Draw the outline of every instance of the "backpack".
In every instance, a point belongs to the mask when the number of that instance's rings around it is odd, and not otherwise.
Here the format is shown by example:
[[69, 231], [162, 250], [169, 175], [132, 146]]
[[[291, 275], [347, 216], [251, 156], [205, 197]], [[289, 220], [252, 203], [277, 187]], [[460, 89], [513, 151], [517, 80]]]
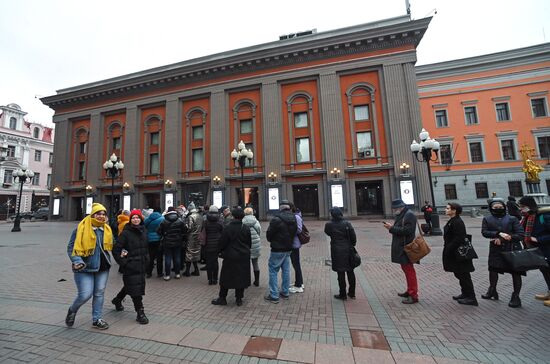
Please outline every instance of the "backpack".
[[299, 240], [302, 245], [309, 243], [310, 239], [310, 236], [309, 231], [305, 225], [303, 223], [301, 232], [297, 234], [297, 236]]

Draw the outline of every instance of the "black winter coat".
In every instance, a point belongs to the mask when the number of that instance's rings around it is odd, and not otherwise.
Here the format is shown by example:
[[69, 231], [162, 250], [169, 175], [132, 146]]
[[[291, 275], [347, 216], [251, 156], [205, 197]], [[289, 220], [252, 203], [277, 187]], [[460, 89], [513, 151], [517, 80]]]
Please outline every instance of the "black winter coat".
[[[149, 258], [147, 232], [143, 225], [135, 226], [128, 223], [124, 228], [113, 249], [113, 255], [115, 259], [119, 264], [122, 272], [124, 285], [129, 296], [141, 296], [145, 294], [145, 275], [149, 262]], [[123, 258], [120, 256], [123, 249], [128, 252], [127, 256]]]
[[356, 235], [351, 223], [343, 219], [339, 220], [333, 219], [325, 224], [324, 232], [331, 238], [330, 243], [331, 251], [332, 271], [339, 272], [352, 271], [353, 269], [350, 264], [350, 248], [356, 245]]
[[271, 220], [266, 233], [267, 240], [272, 244], [270, 244], [272, 252], [288, 252], [292, 251], [293, 240], [297, 232], [297, 223], [295, 215], [289, 210], [283, 210], [274, 216]]
[[205, 219], [203, 223], [203, 228], [205, 229], [206, 237], [206, 243], [204, 247], [206, 253], [216, 254], [217, 255], [219, 251], [219, 242], [222, 232], [224, 228], [223, 223], [220, 217], [219, 213], [213, 212], [208, 212]]
[[[490, 215], [483, 218], [482, 225], [482, 235], [486, 238], [490, 239], [490, 245], [488, 261], [489, 271], [494, 271], [500, 273], [512, 273], [505, 261], [501, 256], [501, 252], [505, 251], [518, 250], [522, 249], [521, 241], [523, 241], [524, 235], [524, 230], [517, 218], [507, 215], [501, 218], [491, 215]], [[511, 235], [511, 240], [507, 241], [499, 237], [500, 231]], [[495, 245], [493, 241], [496, 239], [500, 240], [501, 245]], [[525, 275], [525, 272], [516, 272], [521, 273]]]
[[249, 288], [251, 282], [250, 273], [250, 258], [251, 236], [250, 229], [242, 224], [241, 220], [234, 219], [226, 226], [222, 233], [219, 243], [220, 250], [223, 260], [220, 277], [220, 286], [229, 289]]
[[174, 211], [167, 213], [164, 217], [164, 221], [160, 225], [157, 232], [161, 238], [162, 246], [168, 248], [180, 247], [184, 246], [185, 239], [188, 229], [184, 222], [179, 218], [178, 214]]
[[456, 258], [457, 250], [464, 242], [466, 238], [466, 228], [464, 223], [460, 216], [456, 216], [451, 218], [444, 227], [444, 233], [443, 237], [444, 241], [444, 247], [442, 255], [443, 265], [444, 270], [448, 272], [454, 272], [458, 273], [467, 272], [471, 272], [475, 271], [472, 260], [462, 261], [458, 261]]
[[410, 263], [410, 261], [404, 250], [404, 246], [414, 240], [417, 222], [417, 219], [415, 215], [412, 211], [405, 207], [400, 214], [395, 217], [394, 224], [389, 230], [392, 235], [392, 242], [391, 259], [393, 263], [404, 264]]

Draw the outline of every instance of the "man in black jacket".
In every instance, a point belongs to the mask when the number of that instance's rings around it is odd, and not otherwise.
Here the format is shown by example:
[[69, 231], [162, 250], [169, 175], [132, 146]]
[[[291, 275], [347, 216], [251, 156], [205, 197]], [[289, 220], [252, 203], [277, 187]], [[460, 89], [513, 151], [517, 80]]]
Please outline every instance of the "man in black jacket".
[[[297, 224], [296, 219], [290, 208], [290, 202], [287, 200], [282, 200], [279, 209], [279, 213], [271, 219], [266, 235], [267, 239], [270, 243], [271, 251], [268, 264], [269, 270], [269, 294], [264, 297], [267, 301], [274, 303], [279, 303], [279, 297], [287, 300], [289, 296], [290, 276], [290, 254], [292, 250], [292, 242], [297, 230]], [[280, 293], [278, 286], [278, 272], [282, 268], [282, 287]]]
[[186, 225], [179, 217], [174, 207], [170, 206], [167, 213], [164, 215], [164, 219], [158, 228], [157, 232], [161, 238], [163, 250], [164, 250], [165, 270], [164, 280], [166, 281], [170, 280], [171, 268], [172, 259], [174, 263], [175, 278], [180, 279], [181, 263], [181, 253], [185, 235], [186, 235], [188, 230]]

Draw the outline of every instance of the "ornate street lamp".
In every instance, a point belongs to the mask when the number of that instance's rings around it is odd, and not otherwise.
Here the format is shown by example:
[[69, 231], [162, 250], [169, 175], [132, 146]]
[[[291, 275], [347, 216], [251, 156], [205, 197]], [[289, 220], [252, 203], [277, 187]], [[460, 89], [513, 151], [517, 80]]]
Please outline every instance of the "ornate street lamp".
[[20, 223], [20, 212], [22, 200], [22, 196], [23, 186], [26, 182], [31, 182], [34, 175], [33, 171], [24, 167], [21, 169], [19, 168], [12, 172], [12, 175], [15, 181], [16, 177], [20, 184], [19, 197], [19, 201], [17, 209], [16, 217], [15, 218], [14, 225], [11, 231], [14, 232], [21, 232]]
[[238, 144], [238, 152], [235, 148], [231, 153], [231, 158], [235, 161], [233, 162], [238, 162], [241, 172], [241, 187], [239, 199], [239, 205], [244, 208], [244, 169], [247, 160], [250, 161], [253, 159], [253, 153], [251, 149], [246, 149], [245, 143], [241, 140]]
[[[442, 235], [439, 222], [439, 217], [437, 211], [432, 182], [430, 161], [437, 161], [438, 157], [438, 153], [440, 146], [439, 142], [434, 139], [430, 138], [429, 133], [423, 128], [419, 135], [421, 142], [417, 143], [415, 139], [410, 146], [411, 151], [414, 155], [417, 161], [426, 163], [428, 172], [429, 183], [433, 208], [433, 212], [431, 218], [431, 235]], [[421, 157], [418, 157], [420, 153]]]
[[114, 180], [124, 168], [124, 164], [122, 162], [119, 157], [118, 158], [114, 152], [107, 161], [103, 164], [103, 168], [106, 170], [107, 174], [111, 179], [111, 190], [110, 209], [109, 213], [110, 217], [110, 222], [111, 224], [114, 220], [113, 204], [114, 200]]

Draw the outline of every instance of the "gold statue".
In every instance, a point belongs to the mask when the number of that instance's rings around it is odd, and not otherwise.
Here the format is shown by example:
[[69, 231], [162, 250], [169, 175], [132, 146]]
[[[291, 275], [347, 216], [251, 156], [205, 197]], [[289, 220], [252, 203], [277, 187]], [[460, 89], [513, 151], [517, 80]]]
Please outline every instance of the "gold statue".
[[539, 183], [540, 181], [539, 175], [544, 169], [540, 166], [535, 163], [532, 159], [535, 155], [535, 150], [528, 145], [529, 144], [524, 144], [519, 151], [522, 156], [523, 162], [523, 171], [526, 176], [526, 181], [532, 183]]

